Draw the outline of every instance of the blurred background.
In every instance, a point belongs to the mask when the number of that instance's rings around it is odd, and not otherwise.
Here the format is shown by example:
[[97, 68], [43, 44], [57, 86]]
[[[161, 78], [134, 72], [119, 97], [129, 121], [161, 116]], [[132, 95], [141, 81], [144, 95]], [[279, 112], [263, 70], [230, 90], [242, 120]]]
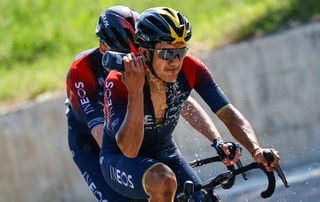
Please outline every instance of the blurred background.
[[[67, 145], [67, 123], [64, 115], [65, 85], [65, 78], [73, 57], [83, 50], [98, 46], [98, 41], [95, 35], [95, 28], [99, 14], [112, 5], [126, 5], [140, 12], [150, 7], [159, 6], [168, 6], [180, 11], [190, 20], [193, 30], [193, 36], [189, 45], [191, 53], [199, 57], [209, 68], [215, 79], [235, 106], [243, 113], [253, 126], [263, 146], [278, 148], [282, 157], [282, 166], [292, 187], [286, 189], [278, 178], [277, 189], [272, 198], [264, 201], [319, 201], [320, 189], [320, 109], [318, 105], [320, 98], [320, 25], [320, 0], [199, 0], [169, 1], [165, 0], [109, 1], [96, 0], [92, 1], [76, 0], [62, 1], [38, 0], [0, 0], [0, 150], [1, 154], [0, 179], [0, 202], [87, 201], [95, 201], [74, 163]], [[175, 133], [175, 138], [183, 154], [190, 160], [216, 155], [206, 140], [199, 135], [181, 118]], [[263, 201], [259, 195], [266, 185], [266, 179], [258, 171], [248, 173], [249, 181], [239, 179], [231, 190], [216, 190], [225, 201]], [[213, 164], [196, 170], [204, 180], [224, 171], [224, 166]], [[226, 140], [233, 140], [228, 131], [194, 92], [193, 96], [205, 107]], [[243, 151], [243, 164], [252, 162], [249, 152]]]

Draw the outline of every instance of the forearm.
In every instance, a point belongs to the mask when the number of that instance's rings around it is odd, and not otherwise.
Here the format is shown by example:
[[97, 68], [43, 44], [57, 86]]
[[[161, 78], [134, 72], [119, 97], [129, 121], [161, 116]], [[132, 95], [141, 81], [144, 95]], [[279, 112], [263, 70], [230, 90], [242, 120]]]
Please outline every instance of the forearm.
[[219, 117], [224, 123], [227, 127], [234, 138], [244, 146], [250, 153], [255, 149], [259, 147], [260, 147], [260, 145], [256, 135], [251, 125], [245, 118], [234, 106], [231, 105], [223, 111], [219, 116]]
[[194, 128], [202, 134], [211, 142], [216, 138], [220, 138], [221, 140], [221, 136], [216, 127], [211, 120], [211, 119], [208, 115], [203, 109], [193, 98], [189, 97], [181, 111], [181, 114], [186, 121]]
[[128, 93], [128, 99], [127, 112], [123, 122], [116, 136], [116, 140], [119, 147], [125, 156], [132, 158], [136, 157], [138, 153], [142, 143], [144, 135], [144, 120], [143, 97], [143, 92], [139, 92], [135, 93]]

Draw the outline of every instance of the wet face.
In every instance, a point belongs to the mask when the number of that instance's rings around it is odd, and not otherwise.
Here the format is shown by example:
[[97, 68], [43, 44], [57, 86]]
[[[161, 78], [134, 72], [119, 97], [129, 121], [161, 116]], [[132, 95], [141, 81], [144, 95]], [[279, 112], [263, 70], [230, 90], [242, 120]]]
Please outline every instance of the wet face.
[[169, 44], [162, 43], [158, 43], [155, 47], [153, 58], [153, 68], [157, 76], [162, 80], [166, 82], [175, 82], [179, 73], [181, 69], [183, 60], [186, 52], [187, 51], [185, 43]]

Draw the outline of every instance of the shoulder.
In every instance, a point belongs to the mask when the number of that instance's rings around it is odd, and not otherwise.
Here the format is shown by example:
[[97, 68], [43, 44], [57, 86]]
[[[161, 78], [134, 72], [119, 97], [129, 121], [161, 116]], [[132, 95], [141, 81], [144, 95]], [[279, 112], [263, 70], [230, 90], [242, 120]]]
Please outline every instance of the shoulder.
[[200, 60], [200, 59], [192, 55], [188, 54], [187, 54], [184, 59], [183, 62], [183, 67], [186, 67], [193, 66], [194, 68], [199, 67], [205, 67], [205, 66]]
[[90, 67], [90, 63], [89, 61], [92, 56], [96, 53], [97, 49], [98, 48], [92, 48], [94, 49], [90, 49], [83, 51], [76, 56], [73, 61], [71, 65], [71, 69], [77, 69], [81, 68]]
[[82, 59], [86, 57], [91, 54], [97, 50], [97, 48], [90, 48], [92, 49], [88, 49], [81, 52], [74, 57], [73, 61], [77, 61]]
[[195, 75], [200, 73], [201, 75], [201, 72], [207, 72], [208, 70], [208, 69], [205, 64], [196, 57], [192, 55], [188, 54], [184, 58], [182, 66], [182, 71], [187, 75]]
[[88, 49], [90, 50], [86, 50], [78, 54], [73, 61], [69, 70], [69, 72], [67, 76], [67, 79], [79, 79], [83, 78], [83, 79], [94, 76], [93, 70], [91, 69], [89, 59], [96, 49]]
[[202, 79], [203, 74], [206, 74], [208, 71], [206, 66], [196, 57], [189, 54], [187, 54], [184, 59], [183, 62], [182, 67], [182, 71], [184, 75], [188, 81], [191, 88], [192, 88], [195, 86], [198, 81]]

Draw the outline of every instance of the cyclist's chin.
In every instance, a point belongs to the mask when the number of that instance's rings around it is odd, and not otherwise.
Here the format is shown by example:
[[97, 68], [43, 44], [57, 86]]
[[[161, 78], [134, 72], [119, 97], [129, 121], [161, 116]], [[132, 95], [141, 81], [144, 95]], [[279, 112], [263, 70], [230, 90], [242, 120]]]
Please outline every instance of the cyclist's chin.
[[166, 73], [160, 76], [159, 77], [164, 81], [170, 83], [176, 82], [178, 75], [179, 71], [175, 72], [173, 71], [169, 71], [171, 72], [166, 72]]

